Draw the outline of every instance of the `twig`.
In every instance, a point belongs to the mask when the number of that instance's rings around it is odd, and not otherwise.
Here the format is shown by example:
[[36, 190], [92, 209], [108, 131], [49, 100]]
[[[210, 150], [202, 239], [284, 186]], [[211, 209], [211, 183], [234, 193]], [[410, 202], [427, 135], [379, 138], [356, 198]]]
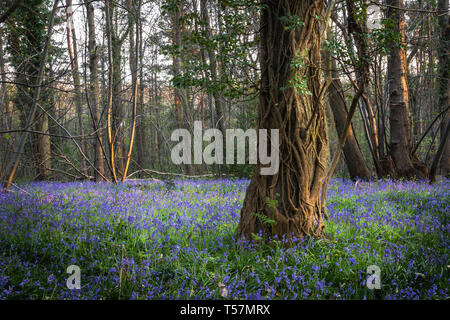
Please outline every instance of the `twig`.
[[[127, 178], [128, 179], [133, 176], [139, 173], [143, 172], [151, 175], [152, 174], [164, 175], [173, 176], [177, 176], [189, 178], [209, 177], [218, 176], [217, 174], [213, 174], [195, 175], [190, 175], [175, 173], [159, 172], [154, 170], [146, 169], [141, 169], [130, 174]], [[222, 174], [219, 176], [231, 176], [228, 174]]]

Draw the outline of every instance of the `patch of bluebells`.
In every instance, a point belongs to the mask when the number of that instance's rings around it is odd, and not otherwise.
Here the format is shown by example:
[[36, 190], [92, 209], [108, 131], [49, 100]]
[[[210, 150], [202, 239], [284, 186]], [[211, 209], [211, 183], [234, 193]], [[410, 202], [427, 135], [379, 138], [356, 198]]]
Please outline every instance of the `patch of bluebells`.
[[[355, 183], [347, 180], [333, 180], [328, 190], [326, 232], [326, 239], [301, 239], [295, 245], [284, 246], [285, 239], [275, 238], [270, 242], [256, 244], [248, 241], [234, 239], [248, 180], [178, 180], [171, 186], [155, 181], [131, 181], [117, 185], [105, 183], [81, 182], [66, 183], [50, 182], [28, 183], [10, 193], [0, 193], [0, 299], [330, 299], [448, 299], [449, 251], [449, 180], [442, 180], [433, 185], [418, 181], [409, 182], [385, 180]], [[73, 263], [81, 268], [81, 290], [68, 290], [66, 268]], [[367, 289], [368, 265], [377, 265], [381, 270], [381, 290]]]

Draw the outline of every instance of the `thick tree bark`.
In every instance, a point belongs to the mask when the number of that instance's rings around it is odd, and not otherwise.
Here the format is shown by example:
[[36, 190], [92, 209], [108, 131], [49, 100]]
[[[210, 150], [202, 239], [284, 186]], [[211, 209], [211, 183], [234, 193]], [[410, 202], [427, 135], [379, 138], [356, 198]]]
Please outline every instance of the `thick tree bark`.
[[[329, 75], [332, 79], [331, 83], [327, 90], [330, 107], [332, 111], [336, 129], [339, 138], [343, 135], [346, 121], [348, 113], [343, 89], [336, 67], [336, 62], [331, 56], [329, 52], [325, 52], [324, 57], [328, 63], [325, 65], [331, 69]], [[368, 180], [372, 176], [366, 164], [352, 126], [350, 126], [346, 142], [343, 149], [345, 160], [351, 179], [361, 179]]]
[[426, 170], [418, 170], [419, 164], [415, 165], [411, 156], [412, 145], [411, 132], [411, 123], [409, 105], [409, 97], [407, 77], [407, 69], [406, 52], [404, 48], [405, 42], [405, 31], [404, 12], [394, 8], [403, 8], [403, 0], [387, 0], [388, 6], [387, 17], [393, 21], [393, 31], [400, 34], [400, 43], [390, 42], [390, 54], [388, 60], [389, 103], [390, 113], [390, 138], [389, 153], [393, 161], [395, 169], [395, 176], [398, 178], [426, 178], [427, 174]]
[[98, 50], [96, 42], [96, 36], [94, 14], [94, 8], [90, 0], [85, 0], [85, 4], [86, 8], [88, 25], [88, 41], [89, 63], [90, 78], [89, 85], [89, 101], [92, 109], [93, 117], [93, 128], [96, 133], [96, 138], [94, 143], [95, 153], [95, 165], [100, 173], [95, 172], [95, 180], [98, 181], [102, 180], [102, 175], [106, 176], [104, 160], [104, 154], [102, 148], [102, 140], [103, 142], [102, 132], [97, 130], [102, 126], [101, 121], [101, 114], [99, 100], [100, 96], [99, 85], [98, 58]]
[[[320, 197], [322, 182], [325, 174], [328, 143], [325, 118], [325, 108], [322, 99], [324, 89], [321, 82], [321, 68], [320, 53], [322, 20], [324, 16], [324, 1], [309, 1], [267, 0], [261, 16], [261, 82], [259, 106], [259, 129], [279, 129], [280, 137], [279, 151], [280, 161], [279, 171], [273, 175], [260, 175], [262, 165], [258, 164], [246, 193], [238, 229], [238, 236], [250, 239], [261, 231], [264, 237], [273, 235], [300, 238], [307, 236], [323, 236], [323, 218]], [[299, 27], [291, 17], [298, 17], [305, 24]], [[299, 89], [295, 84], [304, 84], [303, 89]], [[268, 218], [276, 222], [271, 224]]]

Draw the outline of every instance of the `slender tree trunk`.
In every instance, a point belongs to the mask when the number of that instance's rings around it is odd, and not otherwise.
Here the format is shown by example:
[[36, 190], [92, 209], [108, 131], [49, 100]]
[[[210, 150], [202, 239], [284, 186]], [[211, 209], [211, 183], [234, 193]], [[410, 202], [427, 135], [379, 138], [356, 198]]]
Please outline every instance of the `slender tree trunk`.
[[[176, 10], [173, 16], [173, 23], [172, 27], [173, 39], [173, 44], [178, 48], [180, 48], [182, 44], [181, 37], [181, 23], [180, 25], [181, 11], [180, 4], [176, 6]], [[182, 129], [183, 108], [182, 99], [182, 89], [175, 86], [174, 91], [174, 99], [177, 124]], [[179, 55], [175, 53], [173, 56], [173, 76], [175, 77], [179, 75], [181, 71], [181, 66], [180, 59]]]
[[[438, 8], [440, 13], [439, 17], [440, 39], [440, 44], [438, 52], [439, 64], [439, 98], [438, 102], [440, 110], [446, 109], [450, 104], [450, 24], [450, 19], [448, 14], [444, 14], [444, 12], [448, 12], [449, 8], [449, 0], [439, 0]], [[440, 127], [440, 135], [441, 143], [443, 143], [443, 153], [440, 162], [440, 174], [444, 177], [449, 177], [450, 173], [450, 140], [442, 142], [446, 135], [446, 126], [450, 121], [450, 111], [443, 114], [443, 120]]]
[[[218, 128], [223, 134], [225, 131], [225, 118], [224, 107], [222, 101], [222, 97], [218, 89], [213, 90], [214, 103], [214, 107], [215, 113], [213, 123], [213, 128]], [[211, 80], [212, 84], [215, 85], [220, 81], [220, 77], [219, 68], [217, 60], [215, 51], [212, 47], [207, 50], [208, 55]], [[202, 18], [205, 25], [206, 36], [208, 41], [213, 41], [212, 29], [211, 29], [209, 13], [208, 4], [208, 0], [201, 0], [200, 5]], [[221, 165], [214, 164], [214, 168], [217, 169], [217, 173], [220, 174], [221, 172]]]
[[[72, 0], [66, 0], [66, 13], [67, 25], [66, 29], [67, 33], [67, 43], [72, 74], [74, 85], [74, 100], [77, 112], [78, 123], [79, 127], [79, 133], [82, 137], [80, 139], [80, 144], [84, 153], [87, 154], [88, 149], [86, 140], [84, 136], [85, 134], [83, 122], [83, 116], [82, 103], [81, 88], [78, 64], [78, 57], [77, 42], [75, 30], [73, 20], [73, 16]], [[86, 161], [84, 157], [80, 154], [80, 162], [82, 167], [81, 171], [86, 177], [88, 174], [88, 166]]]
[[448, 141], [448, 137], [450, 132], [450, 122], [447, 122], [445, 130], [441, 139], [440, 144], [436, 153], [433, 160], [430, 171], [430, 181], [431, 183], [435, 182], [436, 178], [436, 172], [437, 170], [438, 164], [442, 159], [443, 154], [445, 146], [445, 145]]
[[405, 40], [405, 31], [404, 12], [394, 8], [403, 8], [403, 0], [388, 0], [387, 3], [389, 5], [387, 13], [388, 18], [392, 20], [394, 24], [393, 31], [400, 34], [401, 43], [390, 43], [390, 54], [388, 60], [388, 67], [390, 122], [390, 140], [389, 153], [395, 166], [395, 173], [396, 177], [413, 178], [426, 178], [427, 173], [422, 170], [417, 170], [414, 165], [411, 155], [412, 146], [410, 114], [409, 105], [409, 97], [407, 77], [406, 52], [404, 48]]
[[11, 124], [12, 118], [9, 106], [9, 98], [7, 84], [6, 72], [4, 55], [3, 46], [4, 46], [3, 41], [3, 30], [0, 26], [0, 70], [2, 85], [1, 83], [0, 98], [0, 112], [4, 113], [2, 120], [4, 121], [3, 125], [6, 130], [11, 130]]
[[[162, 157], [161, 142], [162, 138], [159, 131], [160, 117], [160, 106], [162, 98], [162, 89], [160, 89], [160, 85], [158, 81], [157, 73], [155, 70], [154, 75], [154, 92], [155, 106], [154, 110], [156, 126], [154, 132], [155, 133], [154, 138], [154, 155], [155, 163], [161, 168], [161, 155]], [[155, 61], [157, 58], [158, 52], [155, 47]]]
[[[3, 130], [11, 130], [12, 116], [9, 107], [9, 98], [7, 84], [5, 63], [3, 47], [3, 29], [0, 25], [0, 78], [2, 82], [0, 93], [0, 112], [2, 120], [0, 123], [0, 128]], [[0, 157], [0, 181], [2, 181], [3, 177], [6, 167], [7, 162], [7, 158], [10, 154], [7, 151], [10, 142], [3, 138], [0, 144], [1, 152], [3, 153]]]
[[131, 25], [129, 33], [130, 35], [130, 60], [130, 68], [132, 75], [132, 116], [130, 130], [130, 140], [128, 145], [125, 164], [122, 179], [122, 183], [126, 180], [131, 158], [135, 137], [136, 129], [136, 125], [138, 85], [138, 70], [139, 52], [138, 50], [140, 41], [139, 36], [139, 32], [141, 0], [137, 0], [137, 4], [132, 3], [132, 0], [128, 0], [128, 14]]
[[113, 119], [114, 141], [116, 152], [116, 168], [120, 176], [124, 172], [125, 149], [125, 132], [123, 129], [125, 118], [125, 109], [122, 100], [122, 88], [121, 57], [121, 45], [115, 40], [112, 41], [113, 71]]
[[[55, 0], [54, 2], [52, 11], [48, 22], [46, 39], [43, 50], [40, 57], [40, 63], [36, 80], [34, 92], [29, 114], [28, 115], [25, 123], [24, 128], [29, 128], [35, 119], [37, 108], [37, 104], [41, 94], [41, 86], [43, 79], [46, 61], [50, 42], [54, 19], [57, 9], [58, 0]], [[11, 185], [15, 175], [25, 143], [27, 136], [27, 132], [22, 132], [18, 145], [14, 153], [11, 161], [6, 171], [8, 180], [5, 184], [5, 189], [8, 190]], [[38, 159], [43, 161], [42, 163], [38, 163], [40, 169], [39, 172], [40, 178], [46, 178], [48, 170], [45, 166], [51, 159], [50, 141], [49, 136], [45, 136], [47, 139], [38, 140]], [[46, 115], [37, 122], [38, 129], [43, 132], [48, 132], [48, 119]]]
[[370, 70], [368, 48], [368, 42], [366, 37], [367, 31], [366, 20], [367, 22], [367, 14], [362, 10], [358, 8], [358, 3], [365, 6], [362, 2], [358, 2], [347, 0], [346, 2], [348, 14], [348, 28], [349, 34], [353, 36], [359, 59], [357, 62], [356, 73], [358, 86], [363, 86], [365, 90], [362, 95], [362, 103], [364, 107], [364, 110], [360, 110], [367, 130], [367, 138], [370, 139], [369, 148], [370, 148], [376, 170], [379, 176], [383, 176], [385, 173], [380, 164], [380, 158], [377, 123], [373, 107], [367, 93], [369, 85]]
[[[186, 116], [188, 105], [187, 101], [188, 101], [186, 89], [175, 86], [174, 91], [174, 98], [176, 117], [177, 123], [179, 128], [186, 128]], [[181, 21], [182, 15], [182, 11], [183, 2], [180, 2], [177, 6], [175, 12], [173, 16], [173, 43], [177, 48], [181, 48], [182, 44], [182, 34], [184, 29], [183, 25]], [[177, 54], [173, 54], [173, 69], [174, 77], [179, 76], [181, 72], [183, 66], [183, 62], [182, 58]], [[183, 170], [186, 174], [191, 175], [192, 173], [192, 166], [189, 164], [183, 164], [182, 166]]]
[[[322, 100], [324, 90], [321, 79], [321, 32], [325, 1], [309, 1], [267, 0], [261, 16], [261, 82], [259, 106], [259, 129], [279, 129], [280, 136], [279, 153], [280, 159], [278, 172], [273, 175], [261, 175], [260, 170], [262, 165], [258, 164], [246, 193], [238, 229], [238, 237], [253, 238], [260, 230], [264, 236], [274, 235], [300, 238], [307, 236], [323, 236], [323, 218], [320, 197], [323, 179], [325, 174], [328, 143], [325, 116], [325, 107]], [[284, 17], [297, 16], [305, 24], [300, 27], [287, 24]], [[292, 82], [305, 84], [305, 89], [298, 89]]]
[[[51, 143], [49, 135], [44, 135], [40, 134], [35, 136], [35, 151], [38, 173], [35, 180], [44, 180], [48, 179], [51, 173]], [[49, 133], [49, 127], [48, 116], [43, 110], [39, 110], [39, 116], [37, 119], [35, 129], [38, 132]]]
[[116, 129], [114, 119], [115, 119], [114, 98], [114, 67], [113, 40], [113, 34], [112, 17], [113, 13], [112, 9], [107, 1], [105, 1], [105, 13], [107, 41], [108, 69], [108, 91], [107, 98], [108, 102], [107, 113], [107, 131], [109, 150], [109, 165], [111, 172], [113, 182], [115, 183], [119, 180], [117, 178], [116, 163], [115, 159], [116, 157], [116, 153], [115, 142], [117, 138]]
[[98, 54], [99, 54], [96, 42], [96, 36], [94, 14], [94, 8], [90, 0], [85, 0], [85, 4], [86, 8], [88, 25], [88, 41], [89, 63], [90, 78], [89, 85], [89, 100], [92, 107], [93, 118], [93, 130], [96, 131], [96, 138], [94, 143], [95, 155], [95, 166], [101, 174], [100, 174], [95, 171], [94, 175], [96, 181], [101, 181], [102, 179], [101, 175], [105, 176], [106, 176], [104, 161], [105, 156], [102, 149], [102, 143], [103, 139], [102, 135], [102, 131], [97, 131], [102, 126], [99, 100], [100, 96], [99, 85], [98, 58]]
[[[327, 90], [330, 107], [332, 111], [336, 129], [339, 138], [343, 135], [346, 121], [348, 114], [344, 92], [336, 67], [336, 62], [331, 56], [329, 52], [325, 52], [324, 57], [326, 61], [326, 69], [332, 68], [328, 73], [328, 76], [332, 78], [331, 83]], [[345, 160], [351, 179], [355, 180], [358, 178], [367, 180], [371, 178], [371, 174], [366, 164], [356, 137], [354, 134], [352, 125], [351, 124], [346, 142], [343, 149]]]
[[139, 74], [139, 86], [138, 97], [137, 112], [136, 133], [137, 155], [137, 161], [138, 165], [142, 168], [147, 168], [147, 146], [145, 126], [144, 91], [145, 88], [144, 83], [143, 59], [144, 49], [142, 38], [142, 23], [139, 23], [139, 27], [137, 32], [139, 32], [141, 41], [139, 43], [139, 63], [140, 67]]
[[[216, 90], [213, 95], [214, 96], [214, 100], [216, 116], [215, 125], [221, 132], [225, 132], [224, 123], [225, 123], [224, 116], [223, 107], [221, 98], [220, 93]], [[218, 72], [216, 55], [214, 49], [207, 49], [208, 54], [209, 62], [211, 76], [211, 80], [215, 85], [218, 81]], [[212, 41], [212, 32], [210, 24], [210, 19], [207, 5], [208, 1], [204, 0], [201, 0], [201, 9], [203, 21], [205, 24], [205, 30], [209, 41]]]
[[121, 177], [124, 173], [126, 160], [126, 155], [125, 132], [124, 128], [125, 122], [125, 107], [122, 101], [122, 73], [121, 69], [122, 63], [122, 48], [124, 41], [127, 37], [130, 30], [130, 25], [131, 21], [128, 21], [128, 27], [120, 35], [118, 28], [118, 7], [116, 3], [107, 0], [107, 4], [109, 7], [109, 27], [106, 27], [109, 29], [111, 44], [112, 78], [112, 104], [111, 108], [112, 126], [112, 142], [114, 145], [114, 162], [116, 166], [116, 170]]

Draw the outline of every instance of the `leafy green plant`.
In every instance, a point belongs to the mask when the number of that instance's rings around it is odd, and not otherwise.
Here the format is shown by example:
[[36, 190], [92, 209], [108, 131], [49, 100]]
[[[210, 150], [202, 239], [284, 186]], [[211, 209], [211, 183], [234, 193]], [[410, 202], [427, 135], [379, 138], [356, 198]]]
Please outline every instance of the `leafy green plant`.
[[[307, 64], [308, 59], [307, 56], [307, 50], [298, 50], [296, 54], [292, 60], [290, 65], [291, 71], [293, 75], [288, 81], [288, 86], [295, 89], [299, 95], [309, 95], [313, 94], [308, 90], [307, 76], [306, 78], [305, 71]], [[282, 87], [280, 88], [283, 92], [288, 87]]]
[[283, 25], [283, 28], [286, 30], [290, 30], [297, 29], [304, 25], [304, 24], [303, 20], [302, 22], [299, 16], [295, 15], [290, 15], [292, 16], [284, 16], [280, 17], [280, 20]]

